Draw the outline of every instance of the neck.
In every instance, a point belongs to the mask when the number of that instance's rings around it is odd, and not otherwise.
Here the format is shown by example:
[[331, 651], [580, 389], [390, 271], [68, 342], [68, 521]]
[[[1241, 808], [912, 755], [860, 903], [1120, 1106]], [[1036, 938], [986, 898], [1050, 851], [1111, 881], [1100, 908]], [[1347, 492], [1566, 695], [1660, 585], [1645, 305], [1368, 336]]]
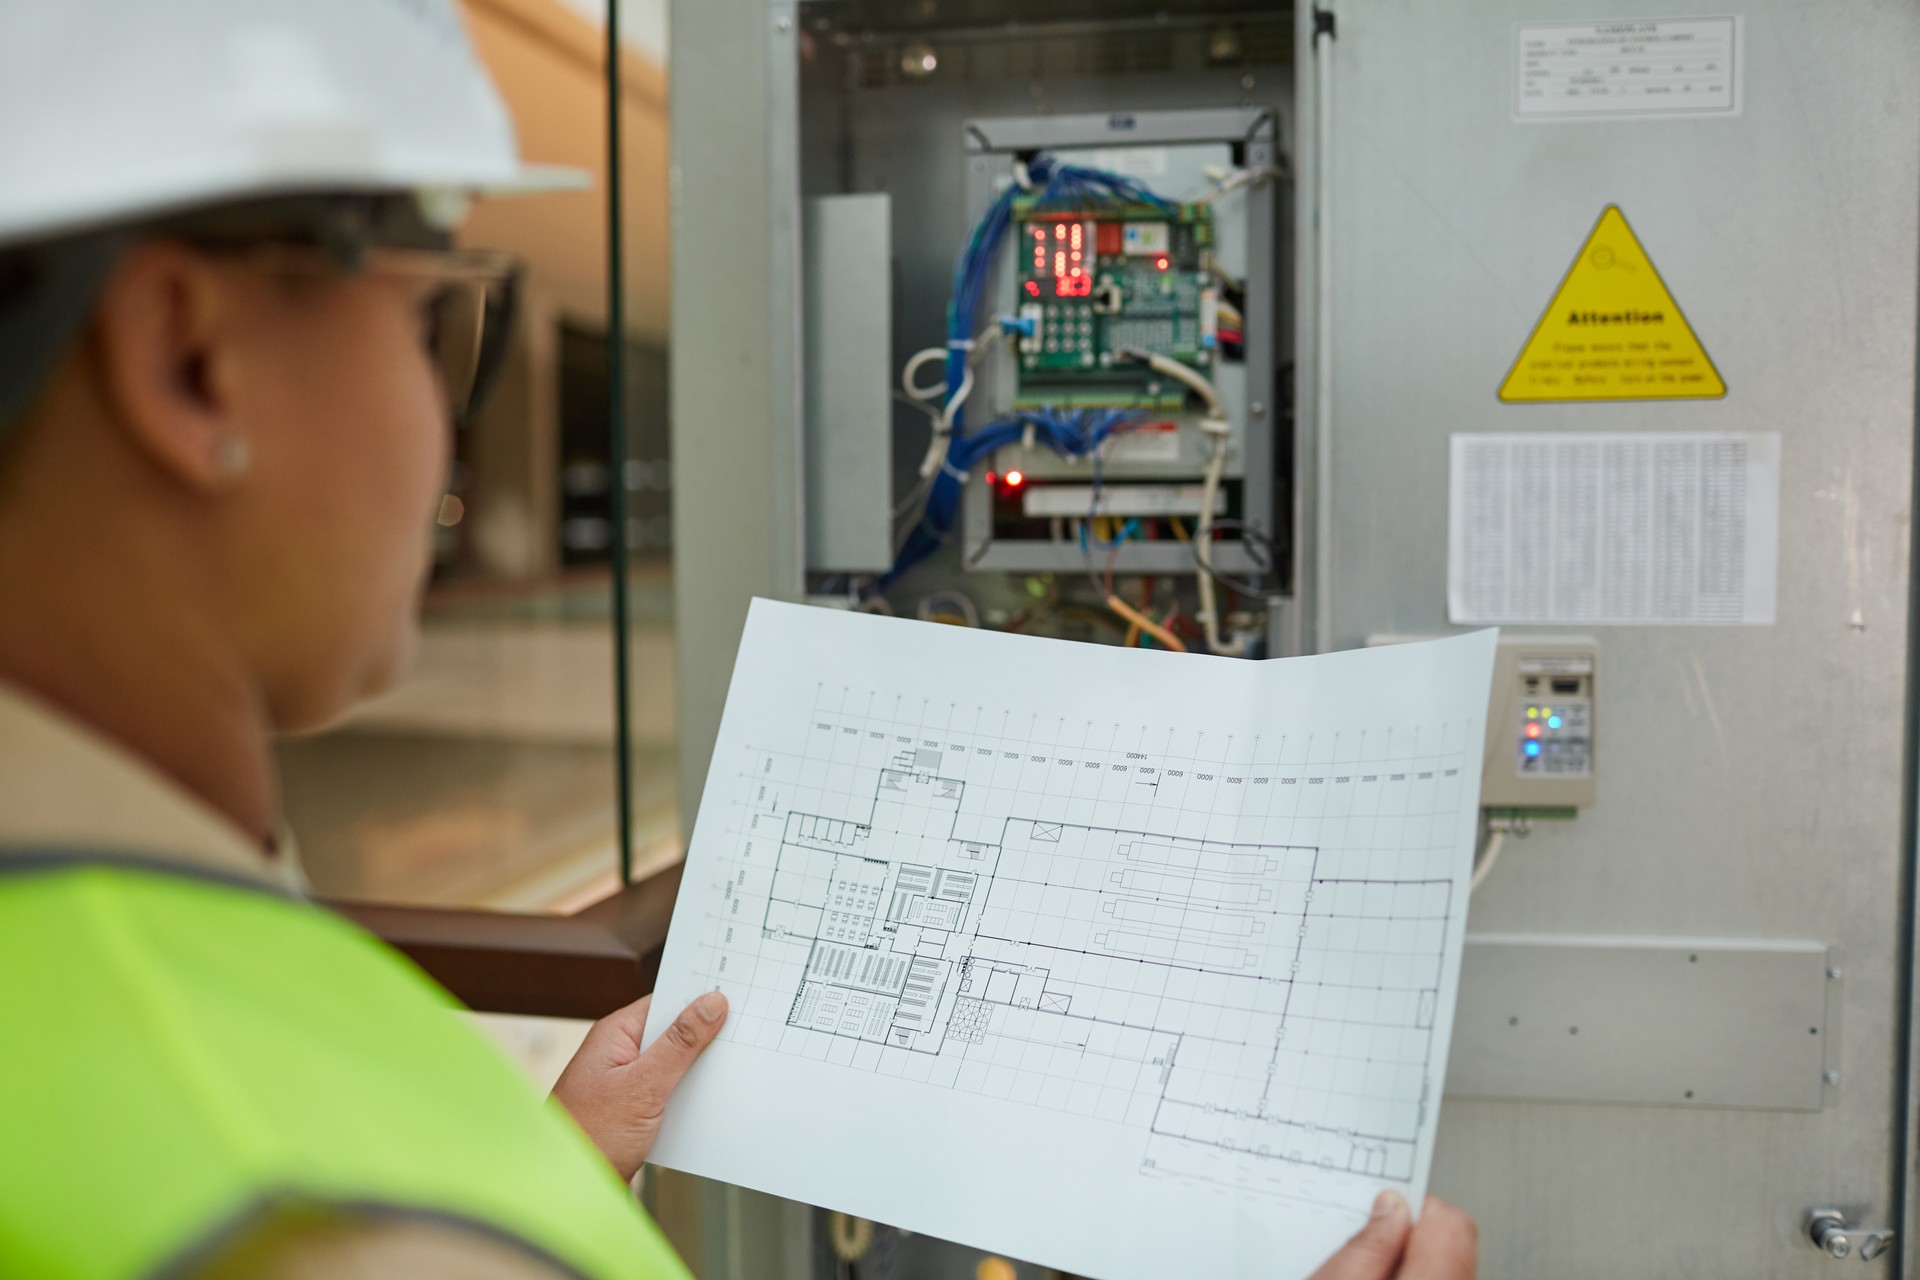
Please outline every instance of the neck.
[[45, 501], [17, 489], [0, 508], [0, 676], [129, 750], [266, 848], [270, 846], [278, 806], [269, 717], [258, 689], [233, 645], [214, 622], [216, 594], [198, 571], [186, 542], [155, 531], [138, 501], [116, 505], [117, 495], [87, 494]]

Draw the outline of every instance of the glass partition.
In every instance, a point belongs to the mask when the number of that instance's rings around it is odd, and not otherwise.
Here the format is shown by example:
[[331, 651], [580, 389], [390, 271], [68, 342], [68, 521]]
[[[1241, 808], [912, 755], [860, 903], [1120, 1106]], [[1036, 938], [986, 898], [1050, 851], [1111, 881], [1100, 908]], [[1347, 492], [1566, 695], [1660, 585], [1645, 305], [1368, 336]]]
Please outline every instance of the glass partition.
[[[618, 116], [626, 216], [622, 225], [624, 333], [618, 371], [609, 367], [612, 257], [606, 16], [592, 0], [464, 0], [468, 28], [510, 109], [526, 159], [585, 171], [592, 184], [576, 191], [480, 201], [459, 236], [464, 245], [510, 251], [526, 263], [522, 304], [503, 377], [483, 413], [458, 429], [417, 663], [405, 682], [326, 732], [281, 744], [286, 810], [316, 894], [338, 900], [572, 914], [621, 885], [623, 810], [640, 875], [679, 857], [673, 740], [670, 469], [666, 448], [666, 95], [661, 26], [639, 19], [652, 47], [623, 42]], [[623, 599], [633, 623], [627, 662], [630, 740], [621, 746], [615, 612]], [[624, 435], [615, 447], [614, 395], [622, 395]], [[623, 801], [622, 759], [634, 784]], [[624, 516], [626, 546], [615, 545]]]

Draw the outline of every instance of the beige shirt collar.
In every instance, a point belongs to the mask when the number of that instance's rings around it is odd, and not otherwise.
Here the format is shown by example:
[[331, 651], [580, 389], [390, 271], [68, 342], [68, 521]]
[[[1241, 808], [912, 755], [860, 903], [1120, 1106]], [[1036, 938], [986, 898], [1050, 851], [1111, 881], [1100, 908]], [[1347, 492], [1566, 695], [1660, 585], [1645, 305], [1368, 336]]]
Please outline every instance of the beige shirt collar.
[[126, 749], [14, 686], [0, 680], [0, 860], [24, 854], [110, 854], [189, 866], [260, 881], [275, 888], [306, 891], [290, 836], [282, 831], [275, 854], [268, 855], [232, 824]]

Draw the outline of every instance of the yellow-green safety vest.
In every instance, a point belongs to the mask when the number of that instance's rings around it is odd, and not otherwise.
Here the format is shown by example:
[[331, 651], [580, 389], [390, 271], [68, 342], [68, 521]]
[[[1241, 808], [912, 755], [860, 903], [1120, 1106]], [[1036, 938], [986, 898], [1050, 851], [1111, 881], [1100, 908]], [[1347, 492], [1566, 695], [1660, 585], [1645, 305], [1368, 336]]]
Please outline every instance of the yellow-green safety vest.
[[457, 1002], [402, 957], [356, 927], [309, 904], [221, 877], [124, 859], [48, 855], [0, 859], [0, 1275], [118, 1280], [174, 1271], [265, 1219], [289, 1210], [422, 1219], [471, 1227], [579, 1276], [684, 1280], [685, 1270], [613, 1170], [555, 1104], [541, 1102], [513, 1066], [452, 1014]]

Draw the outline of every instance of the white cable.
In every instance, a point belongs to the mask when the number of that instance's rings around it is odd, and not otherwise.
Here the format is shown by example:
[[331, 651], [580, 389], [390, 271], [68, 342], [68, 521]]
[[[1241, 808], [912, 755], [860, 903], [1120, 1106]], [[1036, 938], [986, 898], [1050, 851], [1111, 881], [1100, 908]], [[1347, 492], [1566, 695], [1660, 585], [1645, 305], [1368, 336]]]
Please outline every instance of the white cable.
[[901, 386], [906, 395], [919, 402], [931, 402], [945, 391], [944, 377], [941, 382], [930, 387], [924, 387], [916, 383], [915, 375], [922, 366], [934, 360], [944, 361], [948, 353], [946, 347], [931, 347], [920, 351], [908, 359], [901, 373]]
[[1272, 164], [1223, 172], [1210, 165], [1205, 171], [1208, 177], [1215, 178], [1216, 185], [1209, 191], [1201, 195], [1195, 202], [1202, 205], [1214, 203], [1231, 192], [1271, 179], [1276, 180], [1286, 177], [1285, 171]]
[[1194, 550], [1202, 569], [1197, 578], [1200, 601], [1200, 618], [1210, 652], [1218, 653], [1231, 652], [1221, 639], [1215, 585], [1211, 572], [1211, 537], [1215, 505], [1226, 461], [1228, 423], [1223, 419], [1203, 419], [1201, 427], [1212, 435], [1212, 448], [1204, 478], [1200, 513], [1196, 520]]
[[1226, 417], [1224, 403], [1212, 382], [1186, 365], [1167, 357], [1138, 348], [1124, 346], [1116, 353], [1125, 358], [1132, 359], [1146, 364], [1156, 372], [1179, 381], [1199, 395], [1206, 404], [1209, 417], [1224, 421]]
[[1499, 859], [1508, 832], [1503, 824], [1490, 827], [1487, 841], [1476, 858], [1470, 884], [1470, 892], [1476, 891], [1491, 873]]
[[1470, 885], [1470, 892], [1476, 891], [1492, 872], [1499, 859], [1508, 836], [1524, 839], [1531, 831], [1531, 821], [1527, 817], [1514, 818], [1489, 818], [1488, 823], [1488, 838], [1476, 855]]
[[1215, 513], [1214, 509], [1223, 476], [1231, 427], [1221, 396], [1210, 380], [1176, 360], [1137, 348], [1121, 348], [1119, 355], [1145, 363], [1154, 371], [1175, 380], [1198, 393], [1208, 408], [1198, 427], [1212, 439], [1194, 537], [1194, 552], [1202, 567], [1197, 582], [1200, 599], [1200, 618], [1209, 651], [1218, 654], [1237, 654], [1238, 650], [1225, 644], [1220, 629], [1215, 584], [1211, 575], [1211, 534]]
[[932, 410], [931, 402], [943, 393], [945, 384], [934, 387], [922, 386], [914, 381], [914, 376], [919, 369], [934, 359], [945, 361], [951, 350], [961, 350], [967, 353], [961, 382], [937, 413], [934, 430], [918, 471], [922, 479], [929, 479], [937, 473], [945, 457], [954, 419], [974, 389], [974, 366], [1001, 336], [999, 327], [994, 325], [983, 331], [977, 339], [950, 342], [947, 347], [923, 349], [908, 360], [901, 374], [902, 389], [908, 396]]
[[942, 414], [942, 423], [944, 431], [951, 432], [953, 420], [970, 395], [975, 383], [974, 370], [976, 364], [1000, 337], [1001, 330], [995, 325], [982, 332], [978, 339], [950, 345], [967, 352], [961, 384], [949, 398]]

